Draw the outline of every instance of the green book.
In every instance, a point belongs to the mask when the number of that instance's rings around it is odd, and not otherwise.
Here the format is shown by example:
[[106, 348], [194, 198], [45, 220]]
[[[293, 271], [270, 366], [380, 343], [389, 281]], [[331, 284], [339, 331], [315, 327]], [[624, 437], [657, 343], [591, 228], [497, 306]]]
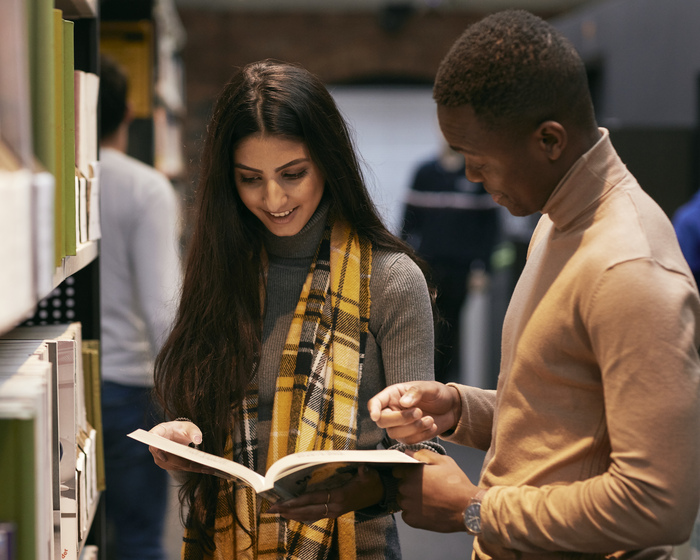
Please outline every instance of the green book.
[[37, 556], [35, 527], [36, 523], [35, 462], [34, 419], [0, 418], [0, 476], [3, 486], [3, 497], [0, 501], [0, 521], [14, 523], [16, 527], [16, 560], [34, 560]]
[[72, 21], [62, 20], [63, 46], [63, 152], [64, 163], [63, 167], [64, 207], [64, 255], [76, 255], [77, 242], [76, 233], [76, 196], [75, 173], [75, 117], [74, 84], [74, 25]]
[[64, 146], [64, 87], [63, 83], [64, 77], [64, 40], [62, 10], [53, 9], [53, 26], [54, 48], [53, 52], [54, 94], [53, 98], [55, 110], [55, 116], [53, 132], [53, 142], [55, 158], [55, 164], [53, 172], [55, 178], [56, 192], [55, 219], [55, 252], [56, 266], [60, 266], [63, 258], [66, 254], [65, 250], [66, 246], [65, 233], [66, 228], [65, 219], [65, 174], [64, 167], [65, 163]]
[[[56, 103], [55, 44], [54, 0], [28, 0], [24, 3], [26, 12], [31, 103], [32, 139], [34, 155], [43, 167], [56, 179], [57, 175], [56, 160]], [[54, 224], [54, 265], [60, 265], [63, 251], [63, 239], [59, 235], [60, 229]], [[54, 223], [58, 219], [60, 199], [55, 195], [54, 204], [55, 214]], [[59, 182], [55, 180], [56, 194], [60, 186]]]
[[101, 402], [101, 382], [99, 340], [83, 340], [83, 367], [85, 379], [85, 392], [86, 408], [89, 414], [88, 421], [96, 432], [96, 443], [97, 485], [98, 491], [105, 491], [104, 449]]
[[28, 48], [30, 76], [32, 130], [33, 149], [36, 157], [46, 169], [55, 176], [56, 171], [54, 134], [55, 126], [55, 86], [54, 63], [54, 23], [53, 18], [54, 0], [26, 0], [25, 5], [28, 30]]

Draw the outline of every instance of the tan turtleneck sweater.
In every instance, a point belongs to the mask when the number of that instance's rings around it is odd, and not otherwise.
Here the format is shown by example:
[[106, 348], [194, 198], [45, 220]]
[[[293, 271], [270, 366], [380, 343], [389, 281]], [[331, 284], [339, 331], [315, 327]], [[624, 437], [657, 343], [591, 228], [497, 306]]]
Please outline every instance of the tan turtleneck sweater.
[[679, 248], [672, 225], [660, 208], [641, 188], [617, 156], [605, 129], [599, 142], [575, 164], [550, 197], [530, 243], [528, 260], [514, 293], [504, 322], [501, 370], [496, 393], [460, 386], [463, 413], [456, 432], [447, 439], [486, 450], [480, 485], [489, 489], [482, 505], [483, 535], [476, 540], [475, 550], [480, 559], [547, 559], [616, 557], [654, 559], [671, 558], [671, 545], [688, 539], [700, 498], [700, 362], [698, 358], [700, 306], [696, 285]]

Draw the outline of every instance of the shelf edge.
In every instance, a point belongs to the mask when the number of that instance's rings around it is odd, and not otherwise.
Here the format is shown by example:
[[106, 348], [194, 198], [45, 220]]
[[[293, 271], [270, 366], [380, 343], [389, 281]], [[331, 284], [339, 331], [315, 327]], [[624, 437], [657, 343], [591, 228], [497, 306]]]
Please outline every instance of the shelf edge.
[[[74, 274], [86, 266], [96, 258], [98, 254], [98, 241], [91, 241], [78, 247], [75, 256], [64, 257], [63, 261], [61, 266], [56, 268], [53, 278], [53, 288], [55, 288], [63, 282], [68, 277]], [[44, 294], [44, 297], [49, 294]]]

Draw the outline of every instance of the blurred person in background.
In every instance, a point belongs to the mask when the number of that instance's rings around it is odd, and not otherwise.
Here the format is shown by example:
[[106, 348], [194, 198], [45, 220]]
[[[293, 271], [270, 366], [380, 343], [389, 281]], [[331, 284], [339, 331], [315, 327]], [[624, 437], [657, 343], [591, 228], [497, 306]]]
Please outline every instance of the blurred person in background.
[[682, 252], [695, 278], [697, 284], [700, 279], [700, 192], [697, 192], [691, 199], [680, 207], [673, 215], [673, 223]]
[[163, 418], [152, 398], [154, 359], [170, 329], [174, 318], [181, 282], [179, 201], [173, 186], [163, 174], [126, 154], [130, 114], [127, 101], [128, 81], [126, 74], [113, 60], [103, 56], [100, 62], [101, 137], [100, 142], [100, 203], [102, 238], [100, 246], [100, 288], [102, 387], [102, 408], [106, 478], [105, 501], [109, 560], [165, 560], [163, 537], [169, 479], [166, 473], [155, 465], [147, 448], [125, 435], [138, 428], [149, 429]]
[[[431, 279], [437, 290], [438, 322], [436, 328], [435, 379], [442, 382], [458, 381], [462, 378], [460, 356], [464, 333], [460, 328], [461, 311], [467, 298], [470, 272], [489, 273], [490, 259], [499, 237], [499, 213], [498, 206], [480, 184], [469, 181], [465, 174], [464, 158], [445, 144], [439, 156], [422, 163], [416, 169], [406, 201], [403, 223], [402, 236], [430, 266]], [[480, 328], [487, 329], [489, 325], [483, 324]]]

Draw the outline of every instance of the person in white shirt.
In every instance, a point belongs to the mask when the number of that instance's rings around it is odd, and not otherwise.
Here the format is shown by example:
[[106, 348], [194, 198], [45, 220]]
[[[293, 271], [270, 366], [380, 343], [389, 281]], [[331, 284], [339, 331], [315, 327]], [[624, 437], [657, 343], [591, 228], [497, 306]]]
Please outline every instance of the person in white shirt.
[[178, 195], [167, 177], [152, 167], [126, 154], [130, 116], [127, 101], [127, 79], [121, 68], [104, 56], [101, 61], [100, 99], [101, 107], [100, 173], [101, 202], [100, 295], [102, 374], [102, 405], [106, 475], [105, 500], [109, 557], [118, 560], [165, 560], [163, 537], [168, 485], [168, 474], [154, 465], [148, 449], [125, 435], [137, 428], [148, 429], [160, 421], [159, 412], [150, 398], [153, 385], [153, 360], [173, 323], [181, 282], [181, 269], [179, 243], [180, 215]]

